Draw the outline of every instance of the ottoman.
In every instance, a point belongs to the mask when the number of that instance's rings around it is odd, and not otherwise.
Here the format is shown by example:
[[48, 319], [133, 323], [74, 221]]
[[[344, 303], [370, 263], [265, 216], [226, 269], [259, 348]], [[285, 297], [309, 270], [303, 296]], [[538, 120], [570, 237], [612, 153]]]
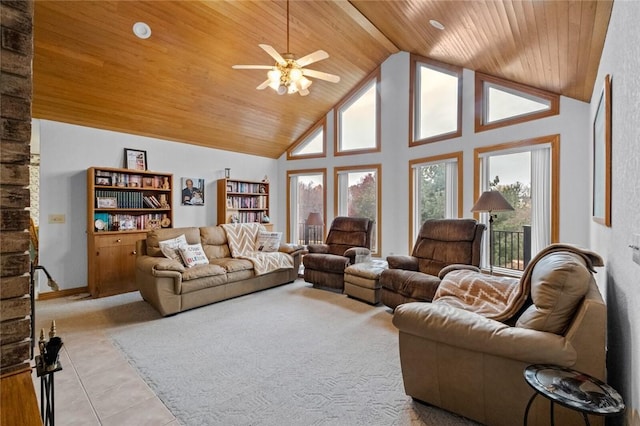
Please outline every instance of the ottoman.
[[367, 262], [353, 264], [347, 267], [344, 271], [344, 294], [356, 298], [374, 305], [380, 303], [380, 285], [379, 280], [381, 272], [389, 267], [386, 260], [372, 260]]

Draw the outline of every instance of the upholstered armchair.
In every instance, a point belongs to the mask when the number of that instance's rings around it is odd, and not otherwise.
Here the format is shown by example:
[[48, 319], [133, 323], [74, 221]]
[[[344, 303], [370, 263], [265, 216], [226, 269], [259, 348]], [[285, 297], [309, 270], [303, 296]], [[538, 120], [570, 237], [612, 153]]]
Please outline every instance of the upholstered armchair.
[[431, 302], [441, 279], [441, 271], [446, 267], [453, 264], [463, 264], [478, 267], [480, 262], [482, 237], [485, 226], [472, 219], [441, 219], [425, 221], [421, 228], [413, 249], [412, 256], [400, 255], [387, 256], [389, 269], [383, 271], [380, 278], [382, 303], [393, 309], [400, 304], [408, 302]]
[[325, 287], [337, 289], [344, 289], [344, 269], [351, 264], [366, 260], [370, 257], [371, 237], [374, 222], [367, 218], [337, 217], [332, 221], [325, 244], [313, 244], [308, 246], [308, 253], [303, 257], [304, 273], [304, 279], [315, 287]]
[[[432, 303], [407, 303], [397, 307], [393, 315], [393, 324], [399, 329], [399, 352], [405, 392], [416, 400], [445, 409], [489, 426], [509, 426], [522, 424], [528, 401], [535, 392], [525, 381], [523, 373], [526, 367], [533, 364], [552, 364], [577, 370], [591, 375], [601, 380], [605, 379], [606, 331], [607, 309], [592, 274], [594, 266], [603, 266], [602, 259], [595, 254], [559, 245], [552, 245], [531, 260], [521, 279], [491, 276], [471, 271], [451, 271], [445, 276]], [[528, 426], [548, 426], [550, 421], [549, 400], [538, 396], [530, 407]], [[585, 425], [580, 413], [554, 404], [555, 425]], [[591, 416], [591, 425], [603, 425], [603, 418]]]

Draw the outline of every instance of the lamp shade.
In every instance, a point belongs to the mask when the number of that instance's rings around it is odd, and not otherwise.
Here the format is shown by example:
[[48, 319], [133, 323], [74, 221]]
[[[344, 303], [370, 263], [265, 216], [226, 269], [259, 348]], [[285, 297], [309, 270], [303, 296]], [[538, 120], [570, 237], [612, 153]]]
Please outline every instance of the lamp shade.
[[315, 226], [323, 226], [324, 224], [323, 219], [321, 214], [317, 212], [311, 212], [308, 217], [306, 221], [306, 225]]
[[471, 210], [473, 212], [484, 212], [507, 211], [514, 210], [514, 209], [499, 191], [495, 191], [485, 191], [480, 197], [475, 204]]

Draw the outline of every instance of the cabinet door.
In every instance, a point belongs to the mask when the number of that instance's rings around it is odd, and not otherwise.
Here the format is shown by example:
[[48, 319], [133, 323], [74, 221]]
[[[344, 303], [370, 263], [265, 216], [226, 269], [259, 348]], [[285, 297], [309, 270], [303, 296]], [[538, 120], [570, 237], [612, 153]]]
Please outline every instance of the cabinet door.
[[112, 236], [98, 237], [96, 242], [95, 265], [95, 294], [91, 293], [95, 297], [100, 297], [137, 290], [135, 279], [135, 262], [136, 258], [135, 243], [137, 240], [145, 237], [135, 234], [133, 235], [116, 235]]

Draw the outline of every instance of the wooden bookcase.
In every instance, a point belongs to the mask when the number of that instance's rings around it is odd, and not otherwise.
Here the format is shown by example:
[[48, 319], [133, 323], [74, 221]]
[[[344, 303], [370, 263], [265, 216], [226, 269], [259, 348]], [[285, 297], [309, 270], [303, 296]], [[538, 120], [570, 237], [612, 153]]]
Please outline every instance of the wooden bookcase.
[[257, 182], [225, 178], [217, 180], [217, 215], [219, 224], [226, 223], [232, 223], [234, 217], [241, 223], [248, 223], [255, 222], [262, 223], [268, 230], [272, 230], [272, 223], [263, 223], [263, 218], [267, 215], [270, 219], [269, 208], [269, 182]]
[[136, 241], [146, 238], [147, 230], [162, 227], [171, 227], [173, 219], [173, 175], [165, 173], [101, 167], [92, 167], [87, 170], [87, 203], [88, 287], [92, 297], [100, 297], [137, 290], [135, 275]]

